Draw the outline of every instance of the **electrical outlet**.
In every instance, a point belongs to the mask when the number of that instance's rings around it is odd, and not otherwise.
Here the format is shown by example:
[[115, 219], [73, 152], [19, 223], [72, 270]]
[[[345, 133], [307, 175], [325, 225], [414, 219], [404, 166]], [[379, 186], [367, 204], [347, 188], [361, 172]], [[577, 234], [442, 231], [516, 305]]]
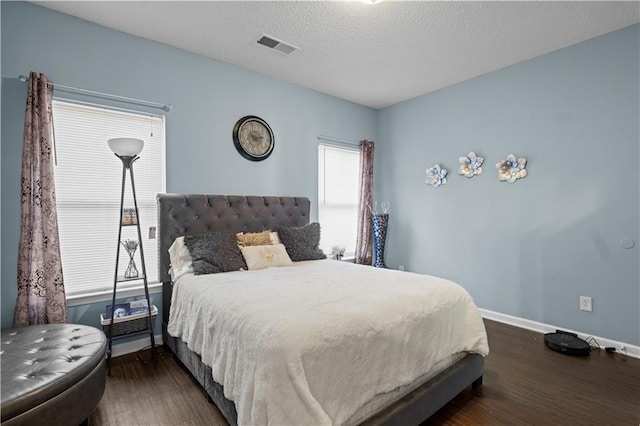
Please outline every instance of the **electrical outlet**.
[[584, 296], [580, 296], [580, 310], [583, 311], [592, 312], [592, 298], [590, 297]]

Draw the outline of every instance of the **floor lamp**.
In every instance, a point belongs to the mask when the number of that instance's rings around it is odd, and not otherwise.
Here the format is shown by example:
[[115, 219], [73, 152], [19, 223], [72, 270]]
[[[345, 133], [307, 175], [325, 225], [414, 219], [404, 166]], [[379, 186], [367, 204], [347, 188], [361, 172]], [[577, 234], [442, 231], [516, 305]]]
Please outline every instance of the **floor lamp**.
[[[133, 163], [140, 158], [138, 155], [142, 150], [144, 146], [144, 141], [140, 139], [128, 138], [116, 138], [107, 140], [109, 147], [122, 162], [122, 177], [120, 211], [120, 218], [114, 280], [114, 286], [112, 300], [111, 326], [108, 333], [109, 352], [108, 357], [110, 361], [112, 350], [112, 345], [114, 325], [114, 315], [117, 287], [117, 283], [134, 279], [143, 279], [144, 285], [145, 297], [147, 302], [148, 314], [146, 325], [140, 332], [150, 334], [151, 344], [154, 359], [155, 357], [155, 342], [152, 315], [152, 308], [149, 294], [147, 277], [137, 201], [133, 171]], [[127, 272], [123, 278], [118, 276], [118, 268], [120, 256], [120, 246], [123, 245], [121, 240], [122, 236], [122, 227], [135, 224], [137, 228], [138, 240], [141, 261], [142, 277], [139, 277], [137, 273], [133, 276], [127, 276]], [[123, 225], [124, 198], [127, 170], [129, 171], [134, 204], [135, 216], [127, 223]], [[130, 267], [133, 260], [133, 253], [129, 252], [130, 258]], [[125, 335], [129, 336], [133, 334], [129, 332]]]

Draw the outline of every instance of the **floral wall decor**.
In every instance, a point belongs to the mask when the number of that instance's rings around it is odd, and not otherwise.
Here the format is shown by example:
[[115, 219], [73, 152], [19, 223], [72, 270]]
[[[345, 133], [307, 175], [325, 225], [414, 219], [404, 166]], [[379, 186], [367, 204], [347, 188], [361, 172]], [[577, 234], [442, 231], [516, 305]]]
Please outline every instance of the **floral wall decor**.
[[498, 178], [502, 181], [506, 181], [510, 183], [514, 183], [518, 179], [523, 178], [527, 176], [526, 163], [527, 162], [526, 158], [517, 158], [511, 153], [506, 159], [496, 164], [496, 168], [498, 169]]
[[468, 178], [481, 174], [483, 170], [482, 165], [484, 158], [476, 156], [475, 152], [470, 152], [467, 156], [459, 157], [459, 174], [464, 176]]
[[443, 184], [446, 184], [447, 181], [446, 176], [448, 172], [446, 169], [441, 168], [439, 164], [435, 164], [433, 167], [426, 169], [427, 178], [426, 181], [427, 184], [437, 188], [438, 187]]

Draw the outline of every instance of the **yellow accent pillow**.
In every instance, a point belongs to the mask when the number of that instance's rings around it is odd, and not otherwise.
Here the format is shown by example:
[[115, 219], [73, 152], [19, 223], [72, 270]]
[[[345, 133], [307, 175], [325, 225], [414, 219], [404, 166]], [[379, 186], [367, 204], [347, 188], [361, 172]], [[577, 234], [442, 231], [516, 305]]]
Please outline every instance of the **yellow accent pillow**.
[[270, 234], [271, 244], [281, 244], [281, 241], [277, 232], [273, 231], [272, 230]]
[[269, 245], [272, 244], [271, 235], [271, 231], [266, 230], [261, 232], [255, 233], [240, 233], [236, 234], [238, 244], [240, 247], [251, 246]]
[[270, 245], [246, 246], [241, 248], [242, 253], [249, 270], [253, 270], [264, 269], [269, 267], [284, 266], [292, 265], [293, 263], [288, 254], [283, 244]]

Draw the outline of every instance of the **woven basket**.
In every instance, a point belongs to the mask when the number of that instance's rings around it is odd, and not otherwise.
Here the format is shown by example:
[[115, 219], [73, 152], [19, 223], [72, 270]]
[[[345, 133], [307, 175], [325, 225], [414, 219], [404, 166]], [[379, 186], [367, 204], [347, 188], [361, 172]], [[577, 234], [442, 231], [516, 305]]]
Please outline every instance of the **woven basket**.
[[[121, 336], [134, 333], [145, 330], [147, 330], [147, 322], [148, 314], [147, 312], [120, 318], [116, 318], [113, 323], [112, 337]], [[109, 330], [112, 322], [110, 318], [106, 318], [104, 312], [101, 316], [101, 323], [105, 334], [108, 336]], [[156, 305], [152, 305], [151, 314], [151, 324], [152, 330], [155, 326], [155, 322], [158, 312]]]

